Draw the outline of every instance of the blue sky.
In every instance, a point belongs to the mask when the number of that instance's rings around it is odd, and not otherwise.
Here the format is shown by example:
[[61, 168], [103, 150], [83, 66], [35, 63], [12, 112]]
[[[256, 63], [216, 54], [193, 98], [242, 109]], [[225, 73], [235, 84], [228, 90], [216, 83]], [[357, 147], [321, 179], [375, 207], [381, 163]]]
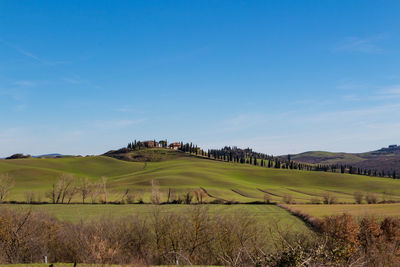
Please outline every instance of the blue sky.
[[0, 0], [0, 157], [19, 152], [37, 154], [57, 152], [67, 154], [97, 154], [123, 146], [130, 140], [157, 139], [166, 138], [170, 141], [191, 141], [205, 148], [216, 148], [226, 145], [249, 146], [258, 151], [276, 155], [314, 150], [361, 152], [400, 142], [400, 1], [93, 1], [32, 1]]

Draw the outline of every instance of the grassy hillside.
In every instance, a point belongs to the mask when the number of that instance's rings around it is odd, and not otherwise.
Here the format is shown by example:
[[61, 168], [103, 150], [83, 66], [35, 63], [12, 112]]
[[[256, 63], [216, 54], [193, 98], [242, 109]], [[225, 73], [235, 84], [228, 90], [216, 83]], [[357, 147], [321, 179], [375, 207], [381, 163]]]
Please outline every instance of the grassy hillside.
[[11, 160], [0, 160], [0, 173], [7, 173], [16, 179], [16, 185], [10, 195], [9, 200], [24, 201], [26, 192], [31, 191], [42, 196], [42, 200], [46, 200], [44, 196], [58, 176], [64, 173], [71, 173], [79, 177], [87, 177], [93, 181], [99, 180], [101, 176], [108, 176], [109, 200], [119, 200], [127, 189], [142, 195], [144, 201], [149, 201], [152, 180], [156, 180], [159, 184], [164, 200], [169, 188], [178, 195], [195, 189], [204, 188], [209, 194], [208, 200], [219, 199], [244, 202], [261, 201], [266, 193], [275, 201], [281, 201], [284, 195], [289, 194], [299, 203], [307, 203], [314, 198], [320, 198], [326, 192], [336, 195], [341, 202], [353, 202], [353, 195], [354, 191], [373, 192], [385, 195], [385, 199], [400, 200], [400, 180], [387, 179], [345, 174], [301, 171], [297, 170], [276, 169], [216, 161], [212, 160], [199, 158], [178, 152], [164, 149], [149, 149], [138, 152], [142, 154], [141, 158], [146, 157], [147, 161], [132, 162], [120, 160], [105, 156], [40, 159], [35, 158]]
[[[363, 153], [338, 153], [322, 151], [311, 151], [298, 154], [294, 155], [291, 155], [291, 159], [296, 161], [301, 162], [316, 164], [346, 164], [361, 168], [367, 169], [378, 170], [378, 171], [383, 170], [387, 172], [395, 170], [396, 172], [400, 172], [400, 147], [397, 146], [392, 148], [383, 148], [379, 150]], [[283, 156], [281, 157], [287, 158], [287, 156]]]

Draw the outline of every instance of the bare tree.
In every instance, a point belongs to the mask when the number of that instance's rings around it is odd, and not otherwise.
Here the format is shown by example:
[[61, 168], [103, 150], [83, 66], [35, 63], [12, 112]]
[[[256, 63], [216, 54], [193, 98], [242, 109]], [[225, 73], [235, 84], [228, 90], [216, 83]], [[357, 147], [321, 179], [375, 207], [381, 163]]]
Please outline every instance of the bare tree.
[[70, 204], [73, 198], [78, 192], [78, 186], [75, 185], [73, 186], [68, 190], [66, 194], [67, 202], [69, 204]]
[[358, 192], [354, 192], [354, 198], [357, 204], [361, 204], [363, 200], [363, 198], [364, 196], [362, 192], [356, 191]]
[[70, 174], [62, 174], [60, 178], [62, 187], [61, 202], [62, 203], [64, 203], [65, 198], [72, 193], [70, 192], [73, 191], [74, 191], [74, 186], [73, 184], [76, 179], [74, 175]]
[[271, 202], [271, 196], [269, 194], [265, 194], [264, 197], [264, 201], [266, 204], [270, 204]]
[[151, 183], [152, 188], [151, 189], [151, 202], [154, 204], [160, 204], [161, 202], [161, 197], [159, 185], [157, 181], [156, 180], [152, 180]]
[[14, 179], [7, 174], [4, 174], [0, 175], [0, 203], [4, 201], [7, 197], [11, 189], [14, 187], [15, 183]]
[[295, 200], [294, 202], [293, 196], [289, 194], [285, 194], [282, 199], [282, 201], [286, 204], [294, 204]]
[[107, 201], [107, 177], [103, 176], [102, 175], [100, 182], [101, 190], [104, 197], [104, 202], [106, 205]]
[[366, 200], [368, 204], [376, 204], [378, 201], [378, 195], [375, 193], [368, 193], [365, 197]]
[[199, 190], [195, 190], [194, 193], [195, 197], [197, 201], [197, 203], [202, 204], [203, 202], [203, 200], [207, 195], [204, 191], [203, 189], [197, 189]]
[[81, 195], [83, 205], [84, 204], [86, 199], [90, 194], [90, 184], [88, 180], [88, 178], [81, 178], [80, 180], [80, 184], [77, 190], [78, 190]]
[[323, 200], [324, 204], [333, 204], [337, 203], [337, 197], [329, 192], [325, 192], [323, 195]]
[[99, 196], [101, 192], [101, 185], [100, 185], [97, 183], [93, 183], [91, 184], [90, 185], [89, 195], [91, 199], [92, 204], [93, 203], [96, 203], [97, 199]]
[[28, 191], [26, 192], [25, 193], [25, 197], [26, 203], [29, 203], [30, 204], [34, 202], [35, 196], [34, 191]]
[[71, 196], [71, 200], [75, 190], [73, 184], [73, 182], [76, 180], [74, 175], [70, 174], [62, 174], [54, 184], [53, 182], [52, 189], [45, 195], [51, 200], [53, 204], [64, 203], [66, 197]]
[[183, 197], [184, 200], [182, 201], [186, 204], [190, 204], [192, 203], [193, 195], [192, 196], [191, 192], [187, 192]]

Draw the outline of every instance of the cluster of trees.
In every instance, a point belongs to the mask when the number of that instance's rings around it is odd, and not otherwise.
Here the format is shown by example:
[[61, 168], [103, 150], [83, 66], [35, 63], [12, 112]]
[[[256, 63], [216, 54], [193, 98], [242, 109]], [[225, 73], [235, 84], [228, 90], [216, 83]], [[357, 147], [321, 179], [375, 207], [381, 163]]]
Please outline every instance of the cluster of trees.
[[[145, 148], [148, 148], [148, 146], [146, 142], [144, 142], [135, 140], [133, 141], [128, 143], [127, 147], [126, 148], [130, 150], [137, 150]], [[157, 142], [156, 140], [152, 140], [153, 144], [157, 144], [160, 146], [158, 147], [166, 148], [168, 147], [168, 143], [167, 140], [161, 140]]]
[[[139, 150], [145, 148], [149, 147], [148, 146], [145, 142], [141, 142], [141, 141], [134, 140], [133, 142], [128, 143], [127, 148], [127, 149], [132, 150]], [[167, 143], [165, 142], [167, 141], [162, 141], [163, 144]], [[153, 140], [154, 144], [156, 143], [156, 140]]]
[[5, 158], [7, 159], [18, 159], [31, 158], [31, 155], [26, 155], [19, 153], [15, 154], [14, 154], [8, 157]]
[[48, 215], [36, 212], [19, 212], [5, 208], [0, 208], [0, 264], [36, 263], [43, 261], [43, 256], [47, 255], [49, 262], [70, 262], [90, 264], [97, 264], [103, 266], [113, 264], [142, 266], [169, 265], [270, 266], [400, 266], [398, 254], [400, 247], [400, 219], [386, 218], [380, 224], [373, 218], [367, 218], [360, 221], [347, 214], [328, 217], [320, 220], [311, 218], [304, 214], [296, 214], [307, 218], [316, 231], [302, 234], [292, 232], [277, 221], [268, 224], [244, 213], [226, 215], [210, 214], [205, 207], [192, 207], [182, 212], [162, 212], [156, 207], [149, 216], [132, 216], [120, 218], [102, 218], [102, 220], [76, 223], [62, 222]]
[[289, 155], [285, 158], [272, 156], [267, 154], [255, 152], [251, 148], [242, 149], [235, 147], [226, 146], [221, 149], [211, 149], [206, 152], [197, 146], [191, 143], [181, 144], [181, 151], [217, 160], [245, 164], [270, 168], [287, 169], [330, 172], [354, 174], [378, 177], [386, 177], [395, 179], [400, 178], [397, 174], [395, 170], [381, 171], [356, 167], [351, 165], [339, 164], [314, 164], [302, 163], [291, 160], [291, 156]]
[[[164, 197], [163, 194], [160, 190], [159, 183], [155, 180], [151, 180], [151, 198], [150, 200], [152, 204], [194, 204], [194, 203], [198, 204], [202, 204], [206, 203], [206, 200], [208, 196], [207, 192], [201, 188], [189, 191], [185, 193], [178, 194], [173, 188], [169, 188]], [[167, 199], [164, 203], [162, 199]]]
[[108, 196], [107, 187], [107, 177], [101, 177], [99, 182], [91, 182], [86, 178], [82, 178], [78, 179], [72, 174], [62, 174], [56, 181], [56, 182], [52, 184], [52, 188], [46, 193], [46, 197], [54, 204], [59, 204], [70, 203], [74, 197], [79, 195], [83, 204], [85, 204], [86, 200], [90, 198], [91, 203], [96, 203], [100, 198], [100, 202], [104, 203], [108, 203], [107, 194]]
[[374, 204], [378, 203], [378, 195], [375, 193], [369, 193], [365, 194], [362, 192], [356, 191], [358, 192], [354, 192], [354, 197], [355, 201], [357, 204], [361, 204], [365, 198], [365, 201], [369, 204]]

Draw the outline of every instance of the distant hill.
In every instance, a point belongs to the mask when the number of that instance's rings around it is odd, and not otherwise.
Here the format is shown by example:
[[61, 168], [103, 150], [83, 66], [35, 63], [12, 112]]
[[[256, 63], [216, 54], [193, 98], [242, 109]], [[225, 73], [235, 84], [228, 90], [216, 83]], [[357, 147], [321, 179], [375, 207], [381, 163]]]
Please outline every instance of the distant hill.
[[[307, 163], [318, 164], [338, 164], [351, 165], [354, 167], [366, 169], [371, 169], [381, 171], [395, 171], [400, 174], [400, 146], [396, 145], [391, 145], [391, 146], [374, 151], [362, 153], [345, 153], [339, 152], [339, 153], [320, 151], [311, 151], [293, 155], [290, 155], [291, 160]], [[280, 157], [284, 158], [289, 157], [286, 155]]]
[[49, 158], [60, 157], [64, 156], [62, 154], [54, 153], [50, 154], [47, 154], [34, 156], [32, 157], [39, 158]]

